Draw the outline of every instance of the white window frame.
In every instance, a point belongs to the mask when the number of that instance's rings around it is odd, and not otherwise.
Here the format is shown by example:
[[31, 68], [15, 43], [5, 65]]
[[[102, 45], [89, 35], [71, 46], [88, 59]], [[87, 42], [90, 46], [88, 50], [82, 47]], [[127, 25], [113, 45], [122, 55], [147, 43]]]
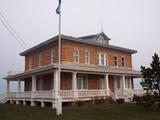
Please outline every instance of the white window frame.
[[84, 56], [85, 65], [86, 64], [90, 64], [90, 52], [89, 51], [85, 51]]
[[[126, 65], [126, 57], [124, 56], [122, 56], [122, 67], [125, 67]], [[124, 60], [123, 61], [123, 59], [124, 59]], [[124, 65], [123, 66], [123, 64], [124, 64]]]
[[[116, 54], [114, 57], [114, 66], [118, 67], [118, 57]], [[117, 65], [115, 65], [115, 62], [117, 62]], [[117, 59], [117, 60], [115, 60], [115, 56]]]
[[[77, 89], [80, 90], [88, 90], [88, 79], [87, 75], [80, 75], [78, 76], [77, 77]], [[84, 87], [85, 85], [84, 84], [86, 81], [86, 88]], [[81, 82], [79, 82], [79, 81], [80, 81]], [[80, 83], [80, 86], [79, 84]], [[81, 88], [78, 88], [79, 87]]]
[[128, 89], [132, 89], [132, 82], [131, 77], [125, 77], [125, 88]]
[[[106, 66], [108, 62], [107, 57], [108, 56], [104, 53], [99, 53], [98, 58], [99, 63], [98, 64], [102, 66]], [[103, 59], [104, 63], [102, 61]], [[102, 58], [102, 56], [103, 56], [103, 57]]]
[[42, 54], [39, 54], [38, 59], [39, 63], [39, 67], [42, 67]]
[[[74, 49], [73, 54], [73, 62], [79, 64], [79, 49]], [[75, 55], [75, 52], [77, 52], [77, 55]]]
[[28, 67], [30, 71], [32, 68], [32, 58], [29, 58], [29, 67]]
[[52, 65], [54, 62], [54, 49], [51, 49], [50, 55], [51, 59], [50, 57], [51, 63]]

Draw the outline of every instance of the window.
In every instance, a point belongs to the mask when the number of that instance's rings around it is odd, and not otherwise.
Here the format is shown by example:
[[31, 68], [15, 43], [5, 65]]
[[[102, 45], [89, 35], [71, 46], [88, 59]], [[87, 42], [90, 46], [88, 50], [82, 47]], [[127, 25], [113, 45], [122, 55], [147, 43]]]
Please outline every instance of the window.
[[75, 49], [73, 53], [74, 64], [75, 63], [79, 63], [79, 50], [77, 49]]
[[98, 57], [99, 61], [99, 65], [107, 66], [106, 65], [106, 55], [101, 53], [99, 53], [99, 59]]
[[77, 76], [77, 89], [88, 89], [88, 80], [87, 76], [84, 76], [80, 75], [82, 76]]
[[43, 66], [42, 65], [42, 55], [40, 53], [39, 58], [39, 67]]
[[101, 89], [105, 89], [106, 87], [106, 85], [104, 77], [100, 78], [100, 84], [101, 86], [100, 87]]
[[126, 63], [126, 58], [124, 57], [122, 57], [122, 67], [125, 67]]
[[131, 81], [131, 77], [126, 77], [125, 80], [125, 87], [129, 89], [131, 89], [132, 88], [131, 83], [132, 85]]
[[44, 83], [43, 79], [38, 79], [37, 82], [37, 90], [43, 90], [43, 81]]
[[33, 69], [32, 68], [32, 59], [30, 57], [29, 62], [29, 70]]
[[50, 58], [51, 56], [51, 64], [55, 63], [54, 62], [54, 49], [51, 49]]
[[90, 64], [90, 53], [87, 51], [85, 51], [85, 57], [84, 55], [85, 63], [86, 64]]
[[116, 56], [114, 56], [114, 66], [118, 66], [118, 57]]

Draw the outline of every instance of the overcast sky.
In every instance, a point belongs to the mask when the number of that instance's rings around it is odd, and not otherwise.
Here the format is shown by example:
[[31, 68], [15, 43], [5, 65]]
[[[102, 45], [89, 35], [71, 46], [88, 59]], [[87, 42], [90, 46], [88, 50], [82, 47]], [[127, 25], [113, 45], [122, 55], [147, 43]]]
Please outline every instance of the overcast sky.
[[[160, 0], [62, 0], [62, 33], [67, 35], [74, 36], [78, 36], [98, 33], [101, 32], [102, 24], [103, 22], [103, 30], [111, 39], [110, 44], [133, 49], [138, 50], [137, 54], [133, 55], [133, 68], [139, 70], [141, 65], [148, 66], [151, 61], [151, 57], [155, 52], [160, 53]], [[55, 12], [58, 2], [58, 0], [0, 0], [0, 11], [5, 17], [9, 22], [22, 39], [26, 42], [29, 47], [33, 47], [33, 46], [50, 38], [58, 34], [58, 17]], [[6, 76], [8, 71], [12, 70], [15, 71], [19, 71], [24, 70], [24, 58], [18, 55], [19, 53], [25, 50], [22, 47], [6, 29], [0, 21], [0, 87], [0, 93], [5, 92], [6, 86], [5, 82], [2, 78]], [[1, 15], [0, 19], [2, 19]]]

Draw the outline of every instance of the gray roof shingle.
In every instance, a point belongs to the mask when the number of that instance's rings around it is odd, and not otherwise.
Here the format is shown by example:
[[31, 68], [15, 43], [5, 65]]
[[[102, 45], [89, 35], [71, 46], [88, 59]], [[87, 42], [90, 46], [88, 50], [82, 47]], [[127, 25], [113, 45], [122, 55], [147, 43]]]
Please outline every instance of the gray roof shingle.
[[[65, 35], [61, 35], [61, 37], [63, 40], [67, 40], [77, 42], [88, 44], [97, 46], [101, 47], [108, 48], [116, 50], [118, 50], [134, 54], [135, 53], [138, 51], [134, 50], [126, 48], [116, 46], [108, 44], [101, 44], [97, 42], [93, 41], [93, 37], [95, 37], [95, 35], [86, 36], [80, 37], [74, 37]], [[22, 56], [26, 56], [25, 55], [38, 49], [50, 44], [51, 43], [57, 40], [58, 40], [58, 35], [54, 37], [35, 46], [19, 54]], [[110, 38], [109, 38], [103, 33], [106, 37], [106, 39], [110, 40]]]

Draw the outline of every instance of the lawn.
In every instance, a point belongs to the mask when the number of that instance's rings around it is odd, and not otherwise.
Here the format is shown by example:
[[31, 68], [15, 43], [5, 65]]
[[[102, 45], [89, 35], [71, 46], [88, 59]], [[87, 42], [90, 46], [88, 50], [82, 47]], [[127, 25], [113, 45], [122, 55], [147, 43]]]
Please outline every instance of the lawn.
[[139, 106], [133, 104], [115, 105], [103, 106], [81, 107], [67, 107], [63, 108], [63, 115], [59, 117], [58, 118], [55, 114], [55, 110], [54, 110], [50, 108], [45, 108], [35, 107], [15, 105], [3, 104], [5, 105], [0, 105], [0, 120], [160, 120], [160, 109], [156, 108], [145, 109]]

